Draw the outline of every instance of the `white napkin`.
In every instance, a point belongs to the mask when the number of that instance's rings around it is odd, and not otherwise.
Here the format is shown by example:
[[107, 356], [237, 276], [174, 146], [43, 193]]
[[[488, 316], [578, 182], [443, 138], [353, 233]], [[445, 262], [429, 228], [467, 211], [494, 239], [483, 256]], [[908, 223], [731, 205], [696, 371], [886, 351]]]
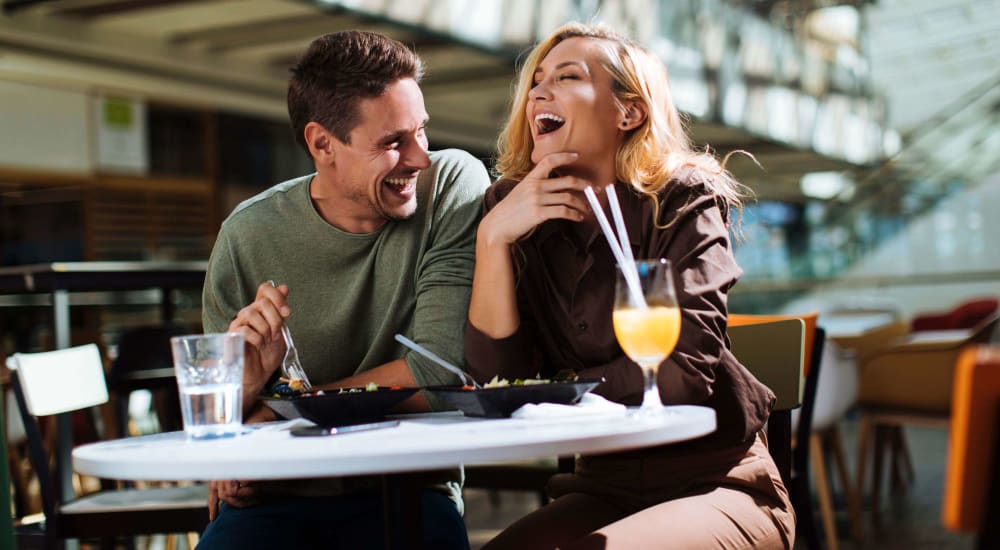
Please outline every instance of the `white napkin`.
[[513, 412], [510, 418], [533, 419], [540, 419], [599, 415], [612, 416], [624, 416], [628, 410], [625, 405], [613, 402], [593, 393], [585, 393], [577, 404], [569, 405], [552, 403], [526, 404]]

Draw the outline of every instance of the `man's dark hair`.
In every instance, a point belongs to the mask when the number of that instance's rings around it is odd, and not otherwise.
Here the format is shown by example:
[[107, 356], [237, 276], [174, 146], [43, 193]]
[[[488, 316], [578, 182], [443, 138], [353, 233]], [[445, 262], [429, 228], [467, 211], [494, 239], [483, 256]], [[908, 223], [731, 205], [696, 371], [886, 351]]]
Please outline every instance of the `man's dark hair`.
[[307, 50], [292, 69], [287, 96], [288, 110], [296, 141], [309, 153], [304, 134], [304, 128], [311, 120], [319, 123], [344, 143], [349, 143], [350, 133], [360, 122], [359, 103], [361, 99], [381, 96], [392, 83], [404, 78], [412, 78], [419, 82], [423, 74], [422, 62], [416, 54], [400, 42], [376, 33], [360, 31], [343, 31], [322, 36], [313, 41]]

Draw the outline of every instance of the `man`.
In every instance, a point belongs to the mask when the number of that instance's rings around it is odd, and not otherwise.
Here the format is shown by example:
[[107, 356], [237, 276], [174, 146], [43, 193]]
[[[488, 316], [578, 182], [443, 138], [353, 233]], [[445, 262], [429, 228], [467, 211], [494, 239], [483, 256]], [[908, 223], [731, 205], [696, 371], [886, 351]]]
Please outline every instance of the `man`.
[[[371, 381], [381, 386], [424, 386], [458, 382], [449, 373], [397, 344], [392, 337], [401, 332], [453, 362], [463, 362], [461, 336], [466, 318], [474, 259], [474, 237], [483, 192], [490, 182], [481, 162], [458, 150], [428, 152], [425, 131], [428, 118], [418, 83], [423, 72], [420, 59], [402, 44], [375, 33], [351, 31], [328, 34], [315, 40], [292, 71], [288, 92], [288, 110], [297, 141], [313, 157], [316, 173], [276, 185], [239, 205], [223, 224], [211, 257], [202, 301], [205, 332], [240, 331], [247, 340], [244, 381], [245, 416], [250, 421], [270, 420], [275, 416], [257, 399], [278, 369], [285, 350], [280, 327], [286, 322], [294, 335], [301, 361], [314, 386], [326, 388], [363, 386]], [[299, 547], [347, 548], [381, 546], [382, 508], [377, 481], [369, 478], [272, 481], [233, 480], [212, 482], [209, 502], [213, 520], [200, 542], [204, 548]], [[438, 472], [421, 496], [426, 548], [468, 547], [461, 515], [460, 472]], [[406, 403], [413, 410], [426, 409], [426, 401], [419, 395]]]

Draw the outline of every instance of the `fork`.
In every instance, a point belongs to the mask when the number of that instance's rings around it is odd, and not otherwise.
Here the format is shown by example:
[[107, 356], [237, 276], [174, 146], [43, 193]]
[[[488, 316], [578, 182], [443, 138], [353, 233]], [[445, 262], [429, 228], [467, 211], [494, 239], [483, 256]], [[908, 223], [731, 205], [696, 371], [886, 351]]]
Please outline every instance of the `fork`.
[[[284, 376], [291, 382], [300, 381], [302, 385], [302, 390], [310, 390], [312, 386], [300, 362], [297, 349], [293, 341], [287, 322], [283, 322], [281, 330], [286, 346], [286, 351], [281, 364], [281, 369]], [[277, 286], [273, 280], [267, 281], [273, 287]]]

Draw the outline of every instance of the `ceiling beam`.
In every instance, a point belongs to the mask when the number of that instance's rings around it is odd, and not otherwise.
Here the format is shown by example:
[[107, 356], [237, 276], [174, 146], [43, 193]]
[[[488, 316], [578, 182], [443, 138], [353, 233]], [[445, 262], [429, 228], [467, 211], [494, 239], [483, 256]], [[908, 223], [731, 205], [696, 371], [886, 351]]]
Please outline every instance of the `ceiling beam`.
[[4, 0], [2, 4], [2, 12], [9, 15], [21, 10], [43, 4], [51, 4], [56, 0]]
[[198, 55], [135, 35], [120, 33], [93, 33], [91, 26], [62, 18], [23, 14], [7, 18], [6, 24], [0, 26], [0, 46], [16, 51], [54, 56], [69, 60], [125, 69], [136, 72], [171, 76], [178, 79], [241, 87], [245, 90], [267, 94], [284, 93], [284, 82], [260, 66], [251, 67], [217, 57]]
[[462, 85], [464, 93], [475, 89], [494, 89], [500, 85], [506, 94], [513, 77], [513, 68], [505, 65], [485, 66], [452, 70], [441, 70], [428, 73], [421, 85], [425, 89], [429, 89]]
[[143, 10], [194, 2], [198, 0], [112, 0], [99, 3], [86, 4], [64, 7], [57, 7], [50, 13], [59, 16], [68, 16], [83, 20], [93, 19], [104, 16], [110, 16]]
[[167, 40], [170, 45], [185, 46], [200, 43], [206, 44], [211, 49], [227, 49], [240, 46], [259, 45], [284, 41], [292, 37], [299, 39], [304, 35], [316, 35], [339, 30], [340, 22], [334, 17], [310, 15], [294, 15], [294, 16], [253, 21], [244, 23], [216, 26], [173, 34]]

